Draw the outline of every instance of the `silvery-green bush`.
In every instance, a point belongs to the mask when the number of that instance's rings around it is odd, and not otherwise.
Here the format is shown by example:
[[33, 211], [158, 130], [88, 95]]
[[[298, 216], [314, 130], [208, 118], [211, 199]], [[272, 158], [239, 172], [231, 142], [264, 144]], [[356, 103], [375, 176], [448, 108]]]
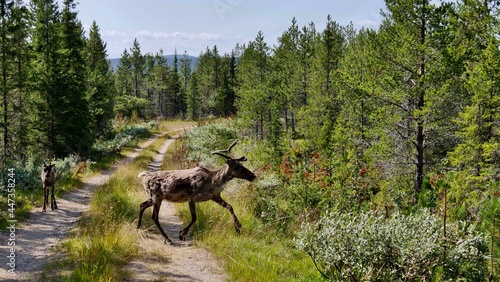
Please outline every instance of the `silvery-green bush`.
[[134, 140], [136, 143], [140, 136], [145, 134], [158, 125], [155, 121], [151, 121], [151, 122], [139, 124], [127, 125], [121, 128], [119, 132], [117, 132], [113, 139], [105, 140], [101, 140], [95, 143], [93, 147], [93, 155], [98, 158], [106, 155], [110, 152], [116, 151], [121, 149], [126, 146], [134, 145]]
[[[234, 140], [239, 139], [241, 144], [243, 136], [238, 135], [238, 130], [231, 120], [226, 120], [228, 121], [208, 124], [204, 126], [197, 127], [185, 133], [184, 135], [189, 141], [187, 144], [188, 159], [208, 168], [213, 168], [217, 167], [220, 160], [220, 158], [211, 154], [212, 151], [226, 149]], [[239, 156], [237, 152], [242, 147], [237, 145], [231, 152]]]
[[367, 213], [356, 214], [346, 213], [331, 213], [314, 223], [305, 223], [295, 240], [297, 246], [308, 254], [324, 277], [333, 281], [429, 281], [437, 275], [443, 280], [454, 281], [460, 277], [470, 281], [483, 281], [485, 274], [485, 255], [487, 251], [487, 244], [484, 236], [475, 232], [472, 226], [468, 227], [459, 222], [447, 225], [447, 236], [444, 240], [443, 225], [440, 219], [426, 211], [410, 215], [396, 214], [388, 218]]

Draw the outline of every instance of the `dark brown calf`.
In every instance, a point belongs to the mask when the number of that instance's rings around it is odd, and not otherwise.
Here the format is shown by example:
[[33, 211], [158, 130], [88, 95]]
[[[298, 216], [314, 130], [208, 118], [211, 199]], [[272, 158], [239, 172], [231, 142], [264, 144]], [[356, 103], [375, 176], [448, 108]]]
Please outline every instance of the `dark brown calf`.
[[55, 174], [54, 164], [48, 165], [44, 162], [43, 161], [41, 176], [44, 192], [44, 199], [43, 212], [47, 211], [46, 210], [46, 206], [48, 205], [49, 198], [49, 187], [51, 187], [51, 210], [58, 209], [55, 198], [54, 194], [55, 184], [55, 180], [56, 172]]

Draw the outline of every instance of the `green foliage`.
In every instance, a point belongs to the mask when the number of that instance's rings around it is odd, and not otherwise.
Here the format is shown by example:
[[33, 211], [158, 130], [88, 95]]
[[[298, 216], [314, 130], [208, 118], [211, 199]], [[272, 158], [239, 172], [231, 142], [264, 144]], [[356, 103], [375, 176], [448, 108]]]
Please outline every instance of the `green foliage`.
[[443, 281], [454, 281], [459, 278], [481, 281], [485, 278], [485, 257], [487, 249], [487, 243], [484, 236], [476, 233], [473, 226], [467, 226], [459, 222], [447, 225], [447, 236], [444, 241], [442, 221], [427, 212], [423, 211], [412, 215], [395, 214], [388, 218], [367, 213], [354, 214], [350, 213], [338, 213], [328, 214], [316, 223], [305, 223], [296, 240], [297, 246], [309, 254], [318, 269], [326, 279], [337, 281], [413, 281], [432, 280], [435, 271], [440, 267], [444, 268]]
[[149, 102], [146, 99], [133, 96], [118, 96], [115, 100], [114, 111], [118, 116], [125, 117], [136, 117], [141, 115], [140, 113], [145, 110]]

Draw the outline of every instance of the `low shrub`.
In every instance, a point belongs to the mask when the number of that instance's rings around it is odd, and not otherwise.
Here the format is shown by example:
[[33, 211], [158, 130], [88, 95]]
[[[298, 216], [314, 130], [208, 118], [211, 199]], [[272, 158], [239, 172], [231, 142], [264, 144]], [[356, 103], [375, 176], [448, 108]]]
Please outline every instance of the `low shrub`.
[[368, 212], [356, 214], [350, 213], [336, 213], [328, 214], [315, 223], [305, 223], [295, 240], [297, 247], [305, 251], [313, 260], [317, 268], [326, 279], [337, 281], [429, 281], [440, 276], [439, 280], [454, 281], [460, 278], [469, 281], [483, 281], [486, 273], [485, 264], [486, 255], [488, 248], [484, 236], [476, 233], [473, 226], [466, 226], [460, 222], [448, 224], [446, 240], [443, 236], [443, 225], [440, 219], [425, 210], [411, 215], [404, 215], [396, 213], [388, 219]]

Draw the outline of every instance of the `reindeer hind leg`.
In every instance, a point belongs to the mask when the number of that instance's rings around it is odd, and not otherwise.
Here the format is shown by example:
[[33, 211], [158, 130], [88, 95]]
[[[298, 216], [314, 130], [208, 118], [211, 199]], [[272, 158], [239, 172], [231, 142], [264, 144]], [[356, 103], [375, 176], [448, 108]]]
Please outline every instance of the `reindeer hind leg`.
[[191, 216], [192, 218], [190, 223], [183, 229], [179, 232], [179, 238], [181, 241], [185, 241], [186, 237], [191, 226], [195, 223], [197, 218], [196, 217], [195, 202], [191, 200], [189, 200], [189, 205]]
[[153, 201], [150, 197], [148, 200], [140, 204], [140, 209], [138, 223], [137, 225], [137, 229], [139, 229], [141, 225], [142, 219], [143, 214], [145, 210], [153, 205]]

